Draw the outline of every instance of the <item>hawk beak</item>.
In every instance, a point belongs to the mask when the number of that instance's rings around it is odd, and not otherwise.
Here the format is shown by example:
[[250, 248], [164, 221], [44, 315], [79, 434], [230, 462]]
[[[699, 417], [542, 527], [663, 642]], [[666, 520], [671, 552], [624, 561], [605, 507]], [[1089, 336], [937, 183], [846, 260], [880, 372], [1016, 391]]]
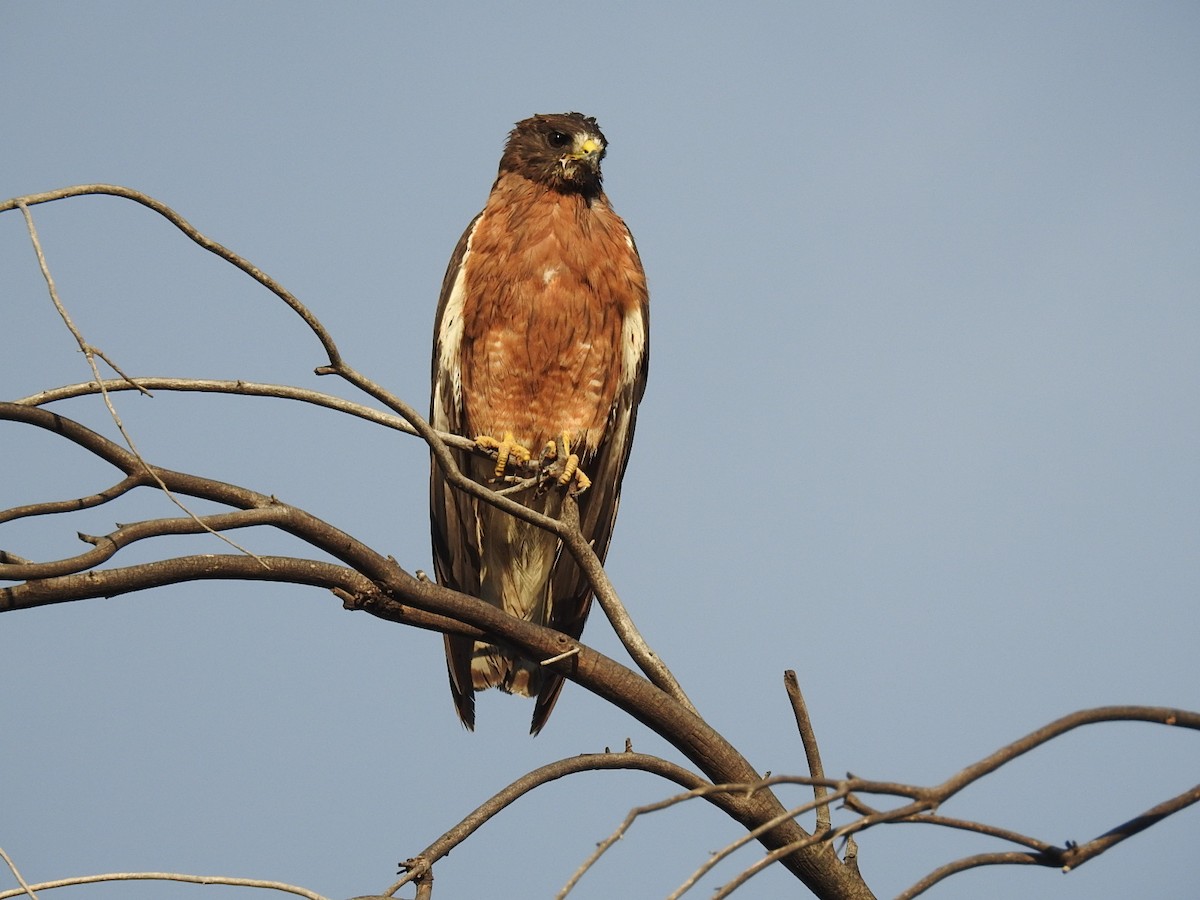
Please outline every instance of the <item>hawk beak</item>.
[[592, 163], [597, 161], [599, 156], [603, 149], [602, 143], [593, 137], [588, 137], [581, 142], [576, 144], [570, 153], [565, 157], [564, 163], [567, 159]]

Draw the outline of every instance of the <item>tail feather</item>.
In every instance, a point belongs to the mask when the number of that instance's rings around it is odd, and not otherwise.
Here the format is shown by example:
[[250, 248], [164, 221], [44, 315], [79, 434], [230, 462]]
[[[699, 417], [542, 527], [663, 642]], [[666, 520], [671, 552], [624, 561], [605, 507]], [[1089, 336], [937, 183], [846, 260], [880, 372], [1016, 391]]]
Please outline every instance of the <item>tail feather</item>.
[[[560, 549], [557, 537], [482, 504], [477, 511], [482, 549], [479, 573], [479, 597], [518, 618], [544, 625], [549, 623], [552, 603], [552, 578]], [[453, 696], [460, 717], [467, 728], [474, 730], [474, 692], [495, 687], [507, 693], [540, 698], [535, 708], [533, 734], [540, 730], [550, 709], [540, 701], [553, 680], [551, 707], [561, 688], [561, 679], [544, 671], [538, 663], [494, 643], [447, 637], [446, 642]], [[551, 515], [555, 515], [562, 498], [549, 491], [529, 505]]]
[[473, 687], [476, 691], [496, 687], [507, 693], [530, 697], [535, 696], [540, 689], [541, 669], [534, 662], [495, 645], [477, 642], [473, 649], [471, 669]]

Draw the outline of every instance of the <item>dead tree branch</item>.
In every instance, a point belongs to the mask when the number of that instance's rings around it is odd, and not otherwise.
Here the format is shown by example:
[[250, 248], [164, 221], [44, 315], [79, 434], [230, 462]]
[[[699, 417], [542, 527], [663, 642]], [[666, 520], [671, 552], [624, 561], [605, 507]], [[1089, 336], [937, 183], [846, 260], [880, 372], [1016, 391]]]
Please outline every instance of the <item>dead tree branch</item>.
[[[178, 494], [219, 502], [238, 510], [256, 510], [255, 516], [230, 519], [220, 524], [266, 524], [290, 534], [338, 560], [342, 565], [268, 555], [259, 561], [239, 556], [184, 557], [122, 568], [95, 569], [36, 579], [0, 590], [0, 611], [127, 593], [184, 581], [218, 579], [280, 580], [334, 589], [346, 604], [389, 620], [463, 634], [485, 634], [508, 643], [537, 660], [548, 660], [576, 647], [579, 651], [548, 665], [627, 712], [669, 740], [713, 781], [749, 783], [759, 776], [726, 740], [691, 710], [633, 671], [558, 632], [514, 618], [480, 600], [450, 591], [413, 575], [344, 532], [280, 500], [239, 486], [143, 464], [134, 454], [71, 419], [40, 408], [0, 403], [0, 417], [54, 432], [113, 465], [141, 484], [163, 483]], [[789, 846], [808, 837], [795, 821], [778, 818], [786, 811], [773, 795], [765, 791], [750, 796], [732, 795], [722, 802], [728, 813], [751, 830], [767, 821], [779, 822], [759, 838], [769, 847]], [[821, 894], [844, 897], [871, 897], [863, 882], [846, 878], [840, 862], [830, 849], [788, 854], [786, 865]], [[157, 521], [126, 526], [131, 531], [115, 532], [103, 553], [119, 551], [121, 542], [188, 526]], [[81, 562], [76, 558], [55, 564], [71, 570]], [[0, 579], [19, 570], [0, 567]]]
[[[716, 897], [728, 896], [756, 873], [779, 861], [819, 896], [847, 900], [872, 897], [854, 862], [853, 836], [880, 823], [923, 823], [969, 831], [1012, 842], [1022, 850], [971, 856], [937, 868], [901, 896], [913, 897], [952, 874], [982, 865], [1017, 864], [1074, 868], [1166, 817], [1200, 800], [1200, 785], [1173, 797], [1082, 845], [1057, 846], [1006, 829], [938, 814], [941, 803], [1025, 753], [1081, 725], [1110, 721], [1142, 721], [1200, 730], [1200, 713], [1158, 707], [1116, 706], [1075, 712], [1024, 736], [932, 787], [824, 776], [813, 728], [793, 671], [784, 676], [811, 776], [762, 779], [745, 758], [699, 715], [671, 673], [639, 634], [596, 555], [579, 530], [577, 506], [568, 498], [561, 519], [546, 517], [463, 474], [452, 450], [479, 452], [472, 440], [436, 432], [414, 408], [347, 364], [328, 331], [302, 302], [255, 266], [201, 233], [162, 202], [129, 188], [94, 183], [0, 202], [0, 210], [21, 209], [54, 304], [88, 359], [95, 379], [0, 404], [0, 420], [42, 429], [113, 465], [123, 477], [92, 495], [27, 504], [0, 512], [0, 522], [96, 508], [143, 486], [220, 504], [225, 511], [198, 517], [179, 504], [185, 515], [121, 524], [105, 535], [79, 535], [89, 548], [61, 559], [28, 560], [0, 550], [0, 580], [18, 582], [0, 589], [0, 612], [123, 594], [181, 582], [211, 580], [269, 580], [329, 589], [345, 606], [397, 623], [508, 644], [626, 712], [670, 742], [702, 775], [657, 757], [629, 752], [586, 755], [542, 766], [506, 787], [405, 864], [409, 872], [387, 892], [392, 896], [404, 883], [417, 882], [419, 897], [432, 892], [432, 865], [514, 801], [540, 785], [580, 771], [636, 769], [653, 773], [684, 787], [687, 793], [634, 809], [610, 839], [578, 871], [564, 893], [637, 816], [693, 797], [703, 797], [741, 824], [747, 833], [702, 864], [672, 896], [678, 897], [739, 846], [758, 839], [768, 852], [717, 891]], [[301, 401], [421, 437], [451, 486], [555, 535], [589, 579], [599, 602], [642, 675], [559, 632], [509, 616], [486, 602], [443, 588], [299, 507], [247, 488], [153, 465], [137, 453], [107, 395], [123, 390], [216, 392]], [[85, 194], [105, 194], [137, 202], [164, 217], [198, 245], [237, 267], [282, 300], [311, 330], [328, 359], [315, 372], [336, 375], [393, 411], [393, 415], [311, 390], [238, 381], [127, 377], [76, 329], [55, 287], [28, 207]], [[228, 531], [265, 527], [287, 534], [320, 556], [182, 555], [136, 565], [110, 566], [126, 548], [152, 540], [208, 532], [226, 540]], [[70, 418], [42, 408], [46, 403], [100, 393], [130, 447], [123, 447]], [[122, 878], [164, 878], [272, 887], [320, 900], [316, 894], [272, 883], [150, 873], [128, 873], [49, 883], [0, 894], [0, 899], [36, 889]], [[785, 782], [812, 786], [813, 801], [786, 809], [771, 788]], [[829, 805], [839, 800], [859, 817], [841, 827], [832, 828]], [[869, 794], [906, 799], [892, 809], [874, 809], [861, 799]], [[795, 819], [815, 809], [817, 826], [811, 835]], [[121, 378], [102, 379], [95, 358], [110, 364]], [[833, 842], [847, 838], [846, 861], [838, 859]]]

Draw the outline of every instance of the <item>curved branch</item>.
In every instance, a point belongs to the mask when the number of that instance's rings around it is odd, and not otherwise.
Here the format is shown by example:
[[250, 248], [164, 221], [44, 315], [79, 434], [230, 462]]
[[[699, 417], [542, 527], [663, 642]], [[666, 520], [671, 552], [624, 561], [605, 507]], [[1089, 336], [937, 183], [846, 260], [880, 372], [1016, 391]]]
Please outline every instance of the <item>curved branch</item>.
[[[0, 609], [24, 608], [71, 599], [105, 596], [185, 581], [218, 578], [273, 580], [316, 585], [336, 591], [351, 608], [365, 609], [383, 618], [447, 632], [500, 637], [538, 659], [559, 655], [569, 641], [559, 633], [507, 616], [489, 605], [412, 576], [343, 533], [297, 509], [245, 488], [166, 470], [156, 472], [179, 492], [237, 506], [256, 515], [226, 514], [210, 518], [221, 525], [270, 523], [344, 560], [350, 567], [286, 557], [267, 557], [261, 562], [242, 556], [204, 556], [48, 578], [0, 591]], [[830, 834], [807, 835], [790, 817], [774, 797], [731, 795], [714, 802], [757, 834], [764, 828], [762, 840], [773, 851], [740, 877], [739, 881], [779, 858], [795, 871], [823, 858], [820, 851], [797, 857], [797, 850], [886, 821], [922, 821], [918, 813], [932, 808], [970, 783], [1029, 750], [1083, 724], [1118, 720], [1147, 721], [1200, 730], [1200, 714], [1171, 708], [1122, 706], [1080, 711], [1048, 724], [932, 788], [857, 779], [827, 782], [841, 790], [909, 796], [914, 802], [887, 812], [870, 811], [865, 817]], [[556, 670], [635, 716], [666, 737], [716, 781], [751, 780], [713, 776], [719, 772], [751, 771], [735, 750], [687, 710], [625, 668], [581, 644], [576, 654], [552, 664]], [[1084, 846], [1038, 853], [1035, 862], [1045, 865], [1075, 866], [1161, 818], [1200, 800], [1200, 785]], [[136, 458], [119, 446], [72, 421], [44, 410], [0, 404], [0, 413], [50, 429], [117, 465], [136, 466]], [[196, 530], [187, 520], [161, 520], [124, 526], [124, 535], [131, 540], [157, 533]], [[1030, 854], [986, 857], [993, 864], [1004, 859], [1028, 862]], [[835, 869], [837, 881], [844, 877], [852, 890], [860, 884]], [[610, 759], [601, 757], [606, 767], [629, 767]], [[825, 779], [797, 778], [787, 780], [812, 784]]]
[[968, 785], [1035, 748], [1071, 730], [1085, 725], [1111, 721], [1141, 721], [1200, 730], [1200, 713], [1165, 707], [1125, 705], [1100, 707], [1079, 711], [1060, 718], [1003, 747], [976, 763], [965, 768], [951, 778], [931, 789], [939, 804], [952, 796]]
[[930, 873], [897, 896], [896, 900], [908, 900], [921, 894], [940, 881], [952, 875], [978, 867], [992, 865], [1041, 865], [1038, 854], [1012, 851], [1008, 852], [995, 852], [978, 854], [957, 860], [942, 866]]
[[83, 497], [66, 500], [29, 504], [0, 511], [0, 524], [20, 518], [70, 512], [97, 507], [121, 496], [133, 489], [145, 483], [145, 478], [129, 476], [116, 484], [98, 493]]
[[18, 208], [21, 204], [34, 205], [78, 196], [93, 195], [109, 195], [137, 202], [164, 217], [196, 244], [233, 265], [275, 294], [300, 316], [321, 343], [332, 366], [341, 363], [341, 356], [331, 336], [320, 322], [298, 299], [270, 277], [242, 257], [203, 234], [174, 210], [147, 194], [122, 186], [106, 184], [83, 184], [16, 198], [0, 202], [0, 212]]
[[918, 814], [895, 820], [897, 824], [911, 823], [918, 824], [931, 824], [953, 829], [967, 831], [992, 837], [1015, 844], [1025, 846], [1037, 852], [1046, 853], [1055, 851], [1054, 845], [1012, 830], [979, 822], [933, 814]]
[[174, 518], [150, 520], [121, 526], [115, 531], [103, 536], [79, 535], [80, 539], [94, 545], [94, 549], [76, 556], [50, 562], [18, 564], [0, 564], [0, 580], [23, 580], [42, 579], [77, 573], [93, 568], [110, 559], [120, 550], [134, 542], [161, 536], [207, 533], [263, 525], [281, 524], [290, 512], [281, 503], [273, 507], [258, 508], [191, 518]]
[[445, 856], [486, 822], [513, 802], [541, 785], [579, 772], [614, 770], [638, 770], [652, 773], [690, 789], [712, 786], [701, 777], [678, 765], [652, 755], [625, 752], [620, 753], [586, 754], [557, 761], [535, 769], [512, 783], [492, 797], [415, 857], [401, 864], [408, 872], [384, 893], [391, 896], [402, 886], [429, 871], [433, 864]]
[[[660, 689], [621, 664], [560, 633], [504, 614], [487, 604], [472, 600], [427, 581], [418, 581], [410, 585], [382, 583], [386, 596], [400, 596], [417, 607], [456, 616], [506, 641], [535, 660], [546, 660], [573, 648], [579, 651], [547, 666], [634, 717], [675, 746], [713, 782], [755, 783], [758, 774], [733, 746], [701, 718]], [[873, 896], [863, 882], [844, 868], [829, 845], [796, 852], [810, 836], [798, 823], [786, 816], [758, 838], [769, 849], [790, 848], [780, 857], [785, 866], [818, 892], [851, 900]], [[752, 794], [720, 795], [719, 806], [750, 830], [787, 812], [772, 792], [763, 791]], [[389, 601], [377, 602], [365, 602], [364, 608], [376, 615], [390, 619]]]

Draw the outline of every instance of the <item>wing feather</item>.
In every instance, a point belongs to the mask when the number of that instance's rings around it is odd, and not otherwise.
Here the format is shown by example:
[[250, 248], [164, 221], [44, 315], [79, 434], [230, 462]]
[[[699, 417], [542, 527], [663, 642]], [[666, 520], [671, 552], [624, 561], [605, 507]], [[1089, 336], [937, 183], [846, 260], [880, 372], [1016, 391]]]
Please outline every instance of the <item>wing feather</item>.
[[[449, 263], [442, 285], [434, 330], [435, 338], [432, 357], [432, 386], [430, 422], [440, 432], [462, 433], [465, 424], [461, 388], [462, 383], [459, 356], [463, 328], [462, 313], [465, 263], [470, 251], [470, 240], [478, 219], [477, 215], [461, 236]], [[476, 501], [448, 486], [436, 461], [431, 460], [430, 513], [434, 565], [438, 584], [478, 597], [481, 551]], [[474, 644], [473, 639], [448, 635], [444, 637], [453, 699], [460, 718], [468, 729], [474, 729], [474, 692], [471, 676], [471, 662]], [[469, 472], [469, 454], [453, 451], [460, 471]]]

